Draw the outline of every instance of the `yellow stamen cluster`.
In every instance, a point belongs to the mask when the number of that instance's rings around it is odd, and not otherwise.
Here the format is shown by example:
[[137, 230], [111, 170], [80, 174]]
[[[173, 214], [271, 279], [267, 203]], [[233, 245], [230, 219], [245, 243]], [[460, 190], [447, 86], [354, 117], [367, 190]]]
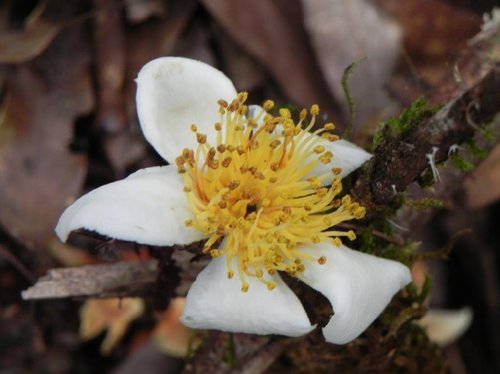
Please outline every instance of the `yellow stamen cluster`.
[[[343, 221], [364, 217], [365, 210], [348, 195], [337, 198], [342, 189], [338, 168], [332, 169], [330, 173], [311, 177], [312, 170], [321, 163], [329, 164], [334, 156], [325, 146], [326, 142], [338, 140], [336, 136], [327, 132], [335, 128], [331, 122], [313, 133], [309, 132], [313, 127], [319, 112], [318, 105], [313, 105], [308, 113], [305, 109], [301, 111], [299, 123], [294, 123], [289, 109], [281, 109], [276, 117], [269, 114], [275, 104], [269, 100], [265, 102], [261, 111], [253, 118], [247, 117], [246, 93], [241, 93], [230, 103], [219, 100], [220, 122], [213, 125], [217, 135], [215, 144], [208, 144], [206, 135], [199, 133], [195, 125], [190, 126], [199, 143], [195, 150], [185, 149], [176, 161], [178, 170], [184, 177], [186, 194], [195, 218], [185, 223], [201, 231], [209, 236], [203, 250], [214, 258], [225, 256], [228, 278], [232, 278], [236, 272], [242, 283], [241, 291], [246, 292], [249, 287], [246, 277], [254, 277], [265, 283], [271, 291], [276, 285], [269, 276], [281, 270], [293, 276], [303, 272], [309, 260], [323, 265], [327, 260], [323, 256], [316, 258], [301, 251], [301, 244], [326, 242], [341, 245], [340, 237], [355, 238], [354, 231], [335, 230], [331, 228]], [[311, 118], [306, 125], [308, 114]]]

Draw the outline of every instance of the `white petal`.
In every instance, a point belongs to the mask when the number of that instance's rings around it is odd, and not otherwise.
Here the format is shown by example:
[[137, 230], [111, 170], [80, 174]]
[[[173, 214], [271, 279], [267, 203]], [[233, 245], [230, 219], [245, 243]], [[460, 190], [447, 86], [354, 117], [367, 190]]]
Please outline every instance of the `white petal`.
[[[312, 170], [311, 175], [331, 174], [331, 170], [334, 168], [341, 168], [340, 179], [345, 177], [358, 168], [372, 157], [372, 155], [356, 145], [346, 140], [341, 139], [333, 142], [327, 141], [323, 142], [322, 144], [325, 148], [333, 153], [333, 157], [331, 162], [327, 164], [321, 163]], [[327, 182], [331, 182], [330, 178]]]
[[272, 280], [277, 283], [277, 287], [270, 292], [264, 284], [253, 278], [248, 276], [249, 290], [245, 293], [241, 291], [241, 282], [236, 273], [232, 279], [227, 279], [226, 258], [222, 257], [212, 260], [209, 264], [198, 276], [188, 293], [184, 313], [181, 320], [185, 325], [192, 328], [213, 329], [231, 332], [251, 333], [264, 335], [271, 334], [277, 334], [289, 336], [299, 336], [310, 332], [313, 328], [299, 300], [283, 281], [276, 274]]
[[471, 309], [467, 307], [457, 310], [448, 310], [430, 309], [424, 317], [416, 322], [425, 329], [431, 341], [441, 346], [446, 346], [460, 337], [469, 327], [472, 321], [473, 314]]
[[231, 102], [236, 96], [236, 91], [231, 81], [220, 71], [204, 63], [194, 60], [177, 57], [162, 57], [154, 60], [146, 64], [139, 73], [136, 81], [138, 85], [136, 99], [138, 115], [144, 135], [160, 155], [170, 163], [174, 162], [184, 148], [196, 148], [196, 138], [190, 129], [192, 124], [196, 124], [199, 132], [206, 134], [210, 143], [215, 145], [215, 135], [214, 124], [220, 120], [217, 101], [221, 99]]
[[328, 261], [323, 265], [312, 263], [306, 263], [305, 270], [299, 278], [328, 298], [334, 310], [334, 314], [327, 325], [323, 329], [323, 333], [327, 341], [338, 344], [345, 344], [356, 338], [372, 323], [388, 304], [395, 293], [411, 281], [410, 269], [398, 262], [377, 257], [360, 252], [352, 250], [344, 246], [336, 247], [326, 243], [321, 243], [303, 250], [304, 252], [316, 257], [325, 256]]
[[192, 218], [192, 214], [187, 204], [181, 178], [174, 166], [166, 166], [143, 169], [122, 180], [105, 185], [86, 194], [65, 210], [60, 218], [56, 228], [56, 233], [62, 241], [66, 240], [71, 231], [82, 228], [113, 238], [144, 244], [166, 246], [177, 244], [187, 244], [203, 239], [203, 234], [195, 229], [189, 228], [184, 225], [185, 220]]

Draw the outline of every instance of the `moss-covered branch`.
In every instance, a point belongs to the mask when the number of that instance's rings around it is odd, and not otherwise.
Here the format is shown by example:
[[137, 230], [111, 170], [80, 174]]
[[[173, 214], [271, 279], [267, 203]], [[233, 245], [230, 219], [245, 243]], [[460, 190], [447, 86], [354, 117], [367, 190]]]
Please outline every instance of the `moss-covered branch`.
[[459, 96], [453, 99], [432, 116], [416, 124], [406, 131], [402, 131], [397, 137], [386, 137], [375, 149], [374, 156], [358, 178], [353, 190], [359, 201], [373, 212], [379, 211], [386, 207], [394, 198], [397, 192], [404, 191], [408, 185], [417, 180], [430, 165], [429, 157], [435, 148], [434, 161], [439, 163], [447, 159], [450, 148], [471, 139], [477, 131], [487, 124], [493, 118], [500, 113], [500, 64], [493, 65], [485, 75], [471, 88], [466, 90]]

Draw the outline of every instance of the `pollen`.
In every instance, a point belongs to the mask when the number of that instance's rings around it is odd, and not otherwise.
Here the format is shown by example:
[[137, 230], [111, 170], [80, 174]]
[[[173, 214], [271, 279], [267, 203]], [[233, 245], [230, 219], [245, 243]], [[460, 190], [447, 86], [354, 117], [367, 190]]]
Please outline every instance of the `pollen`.
[[340, 247], [342, 239], [355, 240], [355, 232], [339, 230], [334, 227], [344, 221], [363, 218], [366, 210], [347, 195], [341, 197], [342, 187], [339, 176], [341, 170], [336, 168], [324, 174], [311, 177], [311, 173], [317, 166], [330, 163], [335, 156], [329, 149], [328, 144], [339, 137], [329, 132], [335, 128], [331, 122], [313, 132], [320, 107], [313, 105], [309, 110], [303, 109], [295, 123], [291, 110], [282, 108], [276, 116], [269, 113], [275, 106], [271, 100], [264, 102], [262, 109], [251, 118], [247, 118], [246, 93], [241, 93], [230, 103], [223, 100], [218, 100], [220, 120], [213, 125], [217, 136], [214, 144], [210, 144], [209, 137], [199, 132], [196, 124], [190, 125], [198, 144], [196, 149], [185, 149], [176, 160], [177, 169], [184, 180], [184, 191], [194, 216], [184, 224], [203, 232], [208, 238], [202, 252], [214, 258], [221, 258], [226, 264], [228, 279], [239, 278], [242, 292], [246, 292], [250, 289], [249, 278], [259, 280], [270, 292], [278, 286], [273, 277], [277, 272], [284, 272], [291, 276], [298, 276], [309, 266], [327, 263], [327, 257], [306, 252], [301, 248], [314, 247], [318, 243], [326, 242]]

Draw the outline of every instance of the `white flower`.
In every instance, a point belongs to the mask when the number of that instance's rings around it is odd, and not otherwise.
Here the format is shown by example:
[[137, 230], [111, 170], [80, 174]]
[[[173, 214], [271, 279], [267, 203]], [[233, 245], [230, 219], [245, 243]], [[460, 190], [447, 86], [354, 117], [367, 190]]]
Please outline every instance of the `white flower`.
[[63, 213], [56, 228], [57, 235], [64, 241], [72, 230], [83, 228], [114, 238], [159, 246], [184, 245], [207, 238], [204, 251], [214, 258], [198, 276], [188, 293], [182, 321], [189, 327], [261, 334], [302, 335], [314, 330], [299, 300], [279, 276], [281, 270], [301, 280], [327, 297], [335, 313], [323, 330], [327, 341], [340, 344], [349, 342], [363, 332], [382, 311], [395, 293], [410, 281], [410, 270], [400, 263], [352, 250], [343, 245], [339, 237], [354, 238], [354, 233], [333, 228], [337, 223], [364, 216], [364, 210], [348, 196], [337, 198], [342, 188], [340, 180], [371, 157], [360, 148], [329, 133], [332, 123], [310, 134], [319, 110], [317, 106], [301, 112], [299, 124], [294, 122], [288, 110], [280, 110], [278, 116], [267, 114], [274, 104], [269, 100], [262, 107], [245, 105], [246, 93], [237, 93], [231, 81], [221, 72], [203, 63], [183, 58], [166, 57], [152, 61], [143, 67], [137, 79], [137, 108], [144, 136], [171, 165], [140, 170], [123, 180], [100, 187], [80, 198]]

